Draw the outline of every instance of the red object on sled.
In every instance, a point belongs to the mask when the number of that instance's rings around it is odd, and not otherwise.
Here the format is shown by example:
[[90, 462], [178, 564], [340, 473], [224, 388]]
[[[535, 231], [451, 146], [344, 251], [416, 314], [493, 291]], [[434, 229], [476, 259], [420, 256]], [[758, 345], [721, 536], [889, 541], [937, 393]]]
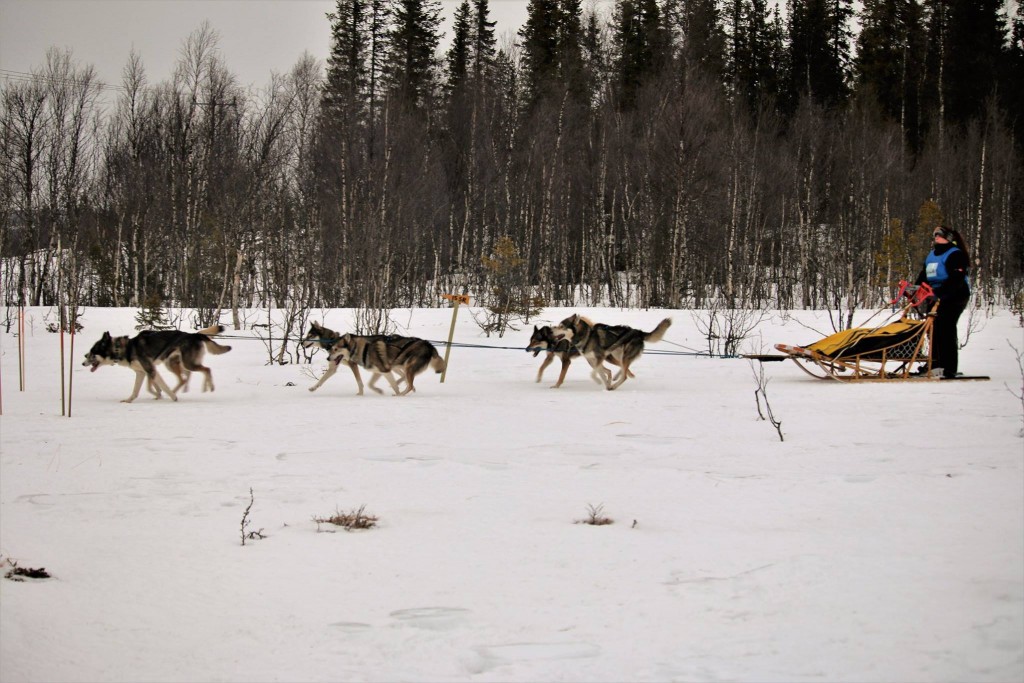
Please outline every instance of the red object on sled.
[[901, 298], [905, 297], [909, 299], [909, 305], [915, 307], [919, 306], [923, 303], [930, 297], [934, 297], [934, 291], [926, 282], [919, 285], [911, 285], [907, 280], [900, 280], [900, 287], [895, 299], [889, 303], [896, 304]]

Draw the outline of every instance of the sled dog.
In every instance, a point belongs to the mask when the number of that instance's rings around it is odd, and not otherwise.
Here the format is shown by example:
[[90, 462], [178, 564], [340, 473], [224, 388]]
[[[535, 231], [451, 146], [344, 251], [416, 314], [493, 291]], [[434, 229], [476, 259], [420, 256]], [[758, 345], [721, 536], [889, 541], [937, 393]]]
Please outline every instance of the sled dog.
[[[201, 364], [206, 351], [218, 355], [230, 351], [231, 347], [217, 343], [211, 337], [222, 332], [225, 327], [217, 325], [196, 332], [144, 330], [134, 337], [123, 336], [112, 337], [108, 330], [85, 356], [82, 366], [90, 366], [93, 372], [103, 365], [121, 365], [133, 369], [136, 373], [136, 380], [131, 396], [122, 402], [130, 403], [137, 398], [144, 379], [148, 380], [150, 391], [159, 399], [161, 390], [176, 402], [176, 392], [187, 384], [190, 372], [197, 371], [205, 374], [203, 391], [214, 391], [214, 385], [210, 369]], [[178, 378], [178, 385], [172, 390], [155, 368], [158, 363], [164, 363]]]
[[[414, 378], [429, 365], [438, 373], [442, 372], [445, 366], [436, 349], [430, 342], [419, 338], [396, 335], [365, 335], [339, 334], [312, 321], [310, 329], [302, 344], [307, 348], [318, 345], [328, 351], [329, 367], [322, 377], [309, 391], [315, 391], [336, 372], [342, 362], [350, 367], [358, 385], [357, 395], [363, 395], [363, 384], [358, 367], [371, 371], [372, 375], [368, 385], [374, 392], [383, 393], [374, 385], [381, 376], [386, 378], [397, 396], [415, 391]], [[404, 381], [406, 385], [404, 389], [399, 389], [399, 384]]]
[[337, 370], [339, 365], [344, 362], [352, 371], [358, 387], [357, 395], [362, 395], [364, 387], [358, 367], [354, 362], [343, 361], [339, 355], [332, 352], [334, 346], [340, 339], [341, 335], [335, 331], [325, 327], [314, 321], [310, 321], [310, 327], [306, 335], [301, 341], [303, 348], [319, 347], [328, 353], [328, 368], [316, 383], [308, 391], [313, 392], [322, 386]]
[[[628, 377], [630, 367], [643, 353], [645, 343], [660, 341], [671, 324], [671, 318], [663, 319], [652, 332], [645, 332], [626, 326], [611, 326], [593, 322], [582, 316], [575, 314], [564, 320], [552, 330], [556, 340], [569, 340], [592, 366], [594, 375], [599, 376], [608, 390], [613, 390], [622, 384]], [[616, 361], [620, 368], [619, 373], [613, 378], [610, 370], [603, 365], [605, 360]]]
[[[429, 341], [418, 338], [404, 338], [402, 344], [386, 342], [389, 352], [397, 351], [397, 355], [392, 356], [391, 360], [392, 368], [398, 372], [406, 383], [406, 388], [402, 391], [403, 395], [416, 391], [414, 384], [415, 377], [422, 372], [429, 366], [438, 374], [444, 372], [446, 365], [435, 347]], [[371, 378], [371, 389], [373, 382]]]
[[[364, 395], [364, 386], [359, 369], [361, 363], [356, 359], [347, 357], [339, 344], [343, 337], [352, 335], [343, 335], [312, 320], [309, 331], [301, 343], [304, 348], [318, 346], [328, 352], [328, 368], [315, 385], [309, 388], [311, 392], [315, 391], [327, 381], [337, 370], [343, 363], [351, 369], [358, 388], [357, 395]], [[406, 338], [395, 335], [367, 335], [359, 337], [364, 341], [361, 349], [365, 352], [366, 362], [370, 365], [386, 365], [387, 349], [382, 349], [375, 342], [387, 343], [389, 339], [392, 344], [401, 347]], [[365, 365], [362, 365], [373, 372], [369, 384], [371, 389], [379, 394], [383, 392], [375, 386], [377, 380], [385, 372], [377, 372]], [[393, 384], [393, 389], [401, 380], [397, 378]]]
[[[527, 350], [537, 357], [541, 351], [546, 351], [547, 354], [537, 373], [536, 382], [540, 383], [545, 370], [553, 361], [557, 357], [561, 362], [561, 370], [557, 381], [551, 388], [559, 388], [564, 381], [568, 369], [572, 361], [580, 356], [580, 351], [567, 339], [556, 340], [552, 327], [546, 325], [539, 328], [535, 325]], [[607, 361], [618, 366], [618, 361], [610, 356]], [[628, 376], [635, 377], [635, 375], [630, 371]], [[602, 382], [598, 378], [594, 377], [595, 381]]]

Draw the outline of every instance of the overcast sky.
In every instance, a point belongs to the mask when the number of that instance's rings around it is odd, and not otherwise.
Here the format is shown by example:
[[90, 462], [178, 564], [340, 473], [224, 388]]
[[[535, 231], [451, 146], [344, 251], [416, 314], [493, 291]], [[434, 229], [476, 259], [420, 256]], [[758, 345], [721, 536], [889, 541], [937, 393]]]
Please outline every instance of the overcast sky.
[[[151, 84], [169, 78], [183, 42], [206, 19], [220, 35], [219, 48], [229, 70], [245, 85], [262, 86], [269, 82], [270, 72], [287, 73], [305, 51], [325, 60], [329, 49], [329, 25], [325, 15], [335, 7], [334, 0], [0, 0], [0, 82], [43, 66], [48, 47], [70, 48], [78, 62], [95, 66], [102, 82], [119, 85], [121, 73], [133, 46], [140, 54]], [[498, 22], [497, 33], [501, 45], [503, 34], [516, 32], [525, 21], [527, 0], [490, 0], [492, 18]], [[442, 30], [450, 38], [452, 14], [458, 0], [444, 0]]]

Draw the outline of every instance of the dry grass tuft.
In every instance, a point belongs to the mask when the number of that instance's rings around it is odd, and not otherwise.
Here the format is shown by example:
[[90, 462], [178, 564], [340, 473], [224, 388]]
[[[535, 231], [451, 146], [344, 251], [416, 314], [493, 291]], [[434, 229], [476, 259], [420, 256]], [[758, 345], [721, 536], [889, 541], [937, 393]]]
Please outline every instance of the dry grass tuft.
[[587, 508], [588, 514], [587, 518], [581, 520], [577, 520], [573, 523], [580, 524], [585, 524], [597, 526], [614, 524], [614, 520], [603, 515], [603, 503], [596, 506], [588, 504]]
[[27, 578], [36, 579], [42, 579], [51, 578], [51, 575], [43, 568], [20, 567], [15, 560], [8, 559], [0, 559], [0, 567], [6, 565], [11, 568], [4, 574], [4, 578], [14, 581], [23, 581]]
[[378, 520], [378, 516], [370, 515], [365, 513], [365, 504], [356, 510], [345, 513], [336, 510], [335, 514], [329, 517], [313, 517], [313, 521], [317, 524], [317, 531], [321, 531], [320, 524], [330, 524], [341, 527], [348, 531], [374, 528], [377, 524]]

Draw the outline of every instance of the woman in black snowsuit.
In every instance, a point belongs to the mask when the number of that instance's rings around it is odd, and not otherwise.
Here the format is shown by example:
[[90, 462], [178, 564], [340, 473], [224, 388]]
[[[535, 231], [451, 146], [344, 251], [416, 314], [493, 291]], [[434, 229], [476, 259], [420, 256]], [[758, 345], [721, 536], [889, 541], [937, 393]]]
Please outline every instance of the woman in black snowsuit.
[[945, 226], [938, 226], [933, 230], [934, 245], [932, 251], [926, 256], [923, 268], [916, 281], [917, 285], [926, 281], [934, 290], [940, 302], [934, 322], [932, 346], [932, 374], [949, 378], [956, 377], [958, 366], [958, 352], [957, 323], [969, 300], [971, 292], [968, 275], [969, 269], [969, 256], [963, 239], [958, 232]]

